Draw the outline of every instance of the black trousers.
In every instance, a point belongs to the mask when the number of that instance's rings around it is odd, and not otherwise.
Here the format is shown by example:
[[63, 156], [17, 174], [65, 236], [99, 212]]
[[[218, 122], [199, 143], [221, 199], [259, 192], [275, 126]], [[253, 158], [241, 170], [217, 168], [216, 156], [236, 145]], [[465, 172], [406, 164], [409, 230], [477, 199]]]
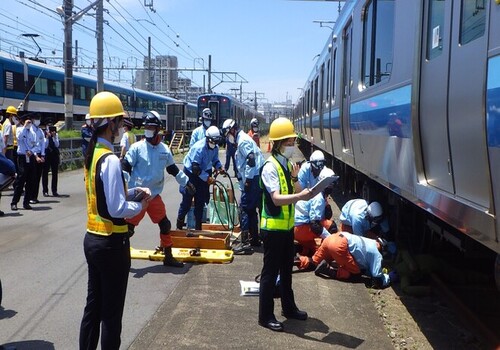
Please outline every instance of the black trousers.
[[35, 181], [35, 168], [34, 164], [36, 161], [34, 156], [29, 157], [29, 163], [26, 159], [26, 155], [21, 154], [17, 157], [17, 161], [18, 169], [17, 167], [18, 175], [15, 184], [15, 188], [11, 204], [17, 204], [19, 201], [24, 188], [25, 193], [23, 203], [25, 205], [29, 205], [29, 202], [32, 197], [34, 181]]
[[101, 349], [119, 349], [121, 341], [122, 318], [124, 307], [129, 272], [131, 264], [129, 238], [124, 234], [114, 234], [108, 237], [95, 235], [87, 233], [84, 240], [84, 250], [88, 266], [88, 290], [86, 304], [81, 324], [79, 342], [80, 350], [97, 349], [100, 331], [102, 333], [101, 344]]
[[[35, 175], [33, 187], [32, 191], [32, 195], [30, 199], [34, 200], [38, 200], [38, 198], [40, 183], [45, 163], [39, 162], [41, 163], [39, 163], [35, 161], [34, 165], [35, 171]], [[41, 157], [41, 154], [38, 154], [39, 157]]]
[[277, 276], [280, 275], [280, 287], [282, 308], [285, 313], [292, 313], [297, 310], [292, 289], [292, 271], [295, 252], [294, 247], [293, 227], [290, 231], [284, 232], [261, 230], [261, 234], [264, 247], [263, 267], [261, 272], [259, 302], [259, 321], [265, 323], [275, 319], [274, 310], [274, 301], [273, 297]]
[[48, 193], [48, 178], [49, 170], [52, 174], [51, 183], [51, 188], [52, 194], [58, 193], [57, 187], [58, 189], [58, 169], [60, 161], [60, 155], [56, 152], [51, 152], [46, 154], [46, 156], [42, 176], [42, 183], [43, 193]]

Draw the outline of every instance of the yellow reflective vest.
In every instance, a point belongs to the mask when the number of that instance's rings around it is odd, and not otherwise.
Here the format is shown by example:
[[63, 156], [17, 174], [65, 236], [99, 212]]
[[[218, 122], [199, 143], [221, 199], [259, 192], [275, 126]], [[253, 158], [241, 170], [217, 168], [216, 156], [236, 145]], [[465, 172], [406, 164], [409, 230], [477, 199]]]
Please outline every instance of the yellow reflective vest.
[[[264, 187], [264, 193], [262, 197], [263, 205], [262, 204], [261, 226], [260, 224], [261, 229], [273, 231], [290, 231], [294, 226], [294, 205], [292, 204], [276, 207], [272, 201], [269, 194]], [[294, 194], [294, 186], [292, 185], [290, 176], [292, 168], [291, 162], [287, 161], [287, 170], [281, 164], [274, 156], [270, 156], [265, 163], [270, 162], [274, 164], [277, 170], [280, 183], [280, 194], [286, 195], [287, 194]]]
[[[94, 150], [93, 157], [90, 169], [86, 169], [85, 179], [85, 183], [87, 198], [87, 231], [97, 235], [108, 236], [114, 233], [128, 233], [128, 227], [124, 218], [112, 218], [107, 208], [103, 184], [100, 174], [101, 166], [104, 159], [113, 153], [104, 144], [97, 143]], [[122, 175], [123, 185], [126, 191], [125, 182]]]

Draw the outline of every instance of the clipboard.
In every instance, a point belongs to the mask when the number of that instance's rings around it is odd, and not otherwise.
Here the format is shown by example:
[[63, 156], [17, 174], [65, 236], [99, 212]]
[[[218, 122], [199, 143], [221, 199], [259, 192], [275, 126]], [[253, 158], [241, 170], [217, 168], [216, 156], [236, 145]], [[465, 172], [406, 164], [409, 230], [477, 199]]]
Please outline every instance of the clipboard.
[[333, 175], [328, 177], [324, 178], [320, 181], [314, 186], [310, 189], [311, 193], [313, 193], [313, 196], [315, 196], [324, 190], [331, 184], [335, 182], [339, 179], [339, 176], [335, 175]]

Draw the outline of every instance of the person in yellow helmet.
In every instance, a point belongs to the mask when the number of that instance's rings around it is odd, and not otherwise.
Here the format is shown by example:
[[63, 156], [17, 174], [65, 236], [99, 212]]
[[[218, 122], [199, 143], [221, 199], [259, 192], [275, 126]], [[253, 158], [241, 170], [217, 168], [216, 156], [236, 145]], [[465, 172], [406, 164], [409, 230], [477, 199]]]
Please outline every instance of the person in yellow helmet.
[[259, 324], [274, 331], [283, 331], [283, 324], [276, 320], [274, 313], [274, 303], [273, 296], [278, 275], [280, 279], [279, 283], [282, 311], [282, 315], [287, 318], [306, 320], [308, 316], [306, 312], [299, 310], [295, 303], [292, 287], [292, 272], [295, 254], [294, 239], [294, 203], [300, 200], [310, 200], [313, 196], [309, 189], [300, 190], [297, 177], [300, 167], [290, 161], [295, 149], [296, 134], [292, 123], [289, 119], [281, 117], [273, 121], [270, 127], [269, 138], [272, 142], [271, 156], [265, 161], [261, 174], [261, 188], [263, 189], [261, 218], [260, 222], [261, 234], [264, 245], [264, 256], [260, 282], [259, 305]]
[[[124, 111], [120, 99], [112, 93], [104, 91], [95, 95], [91, 100], [89, 113], [93, 121], [94, 131], [89, 143], [84, 165], [85, 183], [87, 203], [87, 230], [84, 240], [84, 250], [88, 266], [88, 289], [87, 300], [81, 323], [79, 342], [80, 349], [96, 349], [101, 334], [101, 349], [119, 349], [121, 341], [122, 318], [124, 307], [129, 271], [131, 263], [128, 226], [125, 220], [138, 214], [147, 207], [150, 199], [150, 191], [146, 187], [127, 189], [122, 173], [120, 160], [113, 152], [113, 143], [123, 128]], [[142, 194], [142, 199], [137, 202], [129, 200]]]

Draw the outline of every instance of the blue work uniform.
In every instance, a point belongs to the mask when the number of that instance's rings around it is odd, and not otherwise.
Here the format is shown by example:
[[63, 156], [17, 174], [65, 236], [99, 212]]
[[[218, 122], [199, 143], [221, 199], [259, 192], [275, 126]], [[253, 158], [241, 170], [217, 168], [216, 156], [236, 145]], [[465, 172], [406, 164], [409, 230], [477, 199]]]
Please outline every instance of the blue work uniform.
[[349, 252], [350, 252], [360, 269], [365, 271], [365, 273], [376, 279], [380, 279], [384, 287], [390, 283], [389, 275], [382, 273], [382, 255], [378, 249], [375, 240], [344, 232], [341, 233], [347, 239]]
[[205, 139], [206, 135], [206, 132], [207, 128], [202, 124], [195, 129], [193, 130], [190, 141], [189, 146], [191, 148], [197, 142], [202, 139]]
[[323, 193], [319, 193], [314, 197], [307, 201], [302, 200], [298, 201], [295, 205], [295, 210], [294, 225], [299, 226], [305, 224], [311, 223], [312, 221], [319, 220], [319, 221], [324, 219], [324, 214], [326, 205], [326, 201], [324, 197]]
[[239, 176], [239, 182], [241, 193], [240, 207], [242, 211], [241, 220], [241, 230], [249, 230], [252, 242], [257, 243], [258, 239], [258, 215], [257, 210], [262, 204], [261, 200], [262, 191], [259, 184], [259, 178], [260, 171], [264, 163], [264, 159], [260, 149], [252, 138], [247, 134], [240, 130], [236, 136], [236, 165]]
[[[194, 195], [189, 193], [184, 186], [179, 187], [183, 198], [178, 211], [178, 219], [183, 221], [191, 207], [191, 204], [194, 196], [195, 207], [194, 212], [196, 223], [195, 229], [200, 230], [202, 221], [203, 209], [209, 200], [209, 186], [207, 182], [212, 173], [212, 167], [218, 170], [222, 169], [222, 165], [218, 157], [219, 148], [217, 144], [213, 150], [209, 147], [205, 137], [193, 145], [184, 159], [183, 163], [184, 167], [183, 172], [189, 177], [189, 181], [195, 186], [196, 192]], [[193, 174], [193, 163], [198, 164], [200, 171], [199, 175]]]
[[[339, 219], [343, 225], [347, 225], [352, 227], [352, 232], [359, 236], [363, 236], [370, 230], [378, 224], [372, 223], [369, 221], [367, 212], [368, 204], [366, 200], [360, 199], [354, 199], [347, 202], [342, 208], [341, 213]], [[388, 222], [385, 218], [380, 224], [381, 229], [386, 234], [389, 230], [389, 226]]]
[[[125, 156], [126, 161], [130, 164], [133, 170], [130, 176], [129, 187], [146, 187], [150, 189], [152, 198], [159, 194], [163, 191], [165, 178], [164, 173], [165, 169], [175, 163], [171, 152], [167, 145], [161, 142], [156, 145], [153, 145], [145, 140], [141, 140], [132, 144]], [[190, 179], [183, 173], [179, 172], [176, 176], [176, 180], [181, 187], [185, 187]]]
[[301, 167], [297, 176], [298, 177], [298, 181], [302, 189], [309, 188], [311, 188], [318, 183], [319, 179], [319, 176], [315, 177], [312, 172], [311, 165], [309, 162], [306, 162], [301, 165]]

